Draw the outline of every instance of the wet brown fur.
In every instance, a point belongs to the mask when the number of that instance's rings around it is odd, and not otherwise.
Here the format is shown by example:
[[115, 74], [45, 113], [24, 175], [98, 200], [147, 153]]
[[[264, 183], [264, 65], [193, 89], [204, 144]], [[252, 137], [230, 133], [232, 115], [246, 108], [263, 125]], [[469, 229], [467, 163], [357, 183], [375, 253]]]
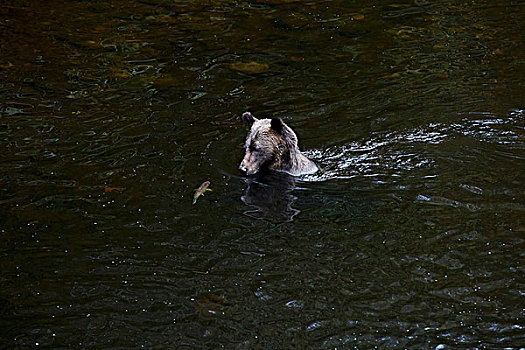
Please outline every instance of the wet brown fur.
[[239, 167], [239, 169], [249, 175], [254, 174], [265, 168], [284, 172], [294, 175], [299, 175], [313, 173], [318, 170], [314, 163], [303, 155], [298, 148], [297, 137], [291, 128], [286, 125], [280, 118], [266, 119], [257, 119], [251, 113], [247, 112], [243, 114], [243, 120], [250, 128], [245, 145], [245, 156]]

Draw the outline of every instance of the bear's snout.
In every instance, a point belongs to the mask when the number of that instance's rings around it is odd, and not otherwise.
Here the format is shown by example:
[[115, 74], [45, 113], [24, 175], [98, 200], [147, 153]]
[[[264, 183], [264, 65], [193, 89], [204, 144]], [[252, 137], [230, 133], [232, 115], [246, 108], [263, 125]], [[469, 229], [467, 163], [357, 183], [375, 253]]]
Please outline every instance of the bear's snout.
[[250, 167], [245, 164], [247, 163], [243, 161], [238, 168], [240, 172], [244, 175], [252, 175], [256, 173], [258, 169], [255, 169]]
[[248, 152], [245, 156], [240, 165], [239, 164], [239, 169], [242, 174], [247, 175], [252, 175], [258, 172], [259, 169], [259, 165], [257, 161], [256, 156], [252, 152]]
[[247, 168], [243, 165], [242, 164], [238, 167], [239, 171], [243, 174], [246, 174], [247, 172]]

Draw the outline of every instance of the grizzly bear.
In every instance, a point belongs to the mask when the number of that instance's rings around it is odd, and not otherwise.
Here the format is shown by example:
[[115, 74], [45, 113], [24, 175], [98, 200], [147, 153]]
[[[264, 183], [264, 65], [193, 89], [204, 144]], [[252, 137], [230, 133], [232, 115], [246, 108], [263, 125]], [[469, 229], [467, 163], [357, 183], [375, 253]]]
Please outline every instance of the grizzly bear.
[[318, 169], [315, 163], [302, 154], [299, 149], [297, 137], [293, 130], [283, 122], [281, 118], [275, 117], [271, 119], [257, 119], [249, 112], [245, 112], [242, 116], [244, 122], [250, 129], [245, 144], [245, 155], [238, 169], [246, 175], [251, 175], [267, 169], [285, 172], [291, 175], [295, 176], [315, 173]]

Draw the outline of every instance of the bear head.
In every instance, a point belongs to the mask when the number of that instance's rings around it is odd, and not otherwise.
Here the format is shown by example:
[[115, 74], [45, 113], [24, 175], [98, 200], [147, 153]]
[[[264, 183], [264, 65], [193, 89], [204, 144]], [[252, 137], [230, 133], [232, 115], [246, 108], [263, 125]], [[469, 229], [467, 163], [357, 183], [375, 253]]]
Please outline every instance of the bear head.
[[291, 153], [298, 152], [297, 141], [297, 137], [291, 128], [284, 123], [281, 118], [275, 117], [271, 119], [257, 119], [249, 112], [245, 112], [242, 116], [244, 122], [250, 129], [245, 144], [245, 155], [238, 169], [247, 175], [255, 174], [261, 170], [268, 169], [287, 171], [291, 164]]

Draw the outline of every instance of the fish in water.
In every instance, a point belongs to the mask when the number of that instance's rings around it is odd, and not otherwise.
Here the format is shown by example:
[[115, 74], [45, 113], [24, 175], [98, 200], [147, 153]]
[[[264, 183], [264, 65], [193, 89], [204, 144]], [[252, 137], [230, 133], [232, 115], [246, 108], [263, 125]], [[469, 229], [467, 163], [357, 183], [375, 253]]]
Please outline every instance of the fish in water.
[[193, 204], [195, 204], [199, 196], [203, 195], [206, 191], [212, 191], [212, 189], [209, 189], [208, 186], [210, 185], [210, 181], [206, 181], [202, 183], [199, 188], [195, 190], [195, 192], [193, 200]]

